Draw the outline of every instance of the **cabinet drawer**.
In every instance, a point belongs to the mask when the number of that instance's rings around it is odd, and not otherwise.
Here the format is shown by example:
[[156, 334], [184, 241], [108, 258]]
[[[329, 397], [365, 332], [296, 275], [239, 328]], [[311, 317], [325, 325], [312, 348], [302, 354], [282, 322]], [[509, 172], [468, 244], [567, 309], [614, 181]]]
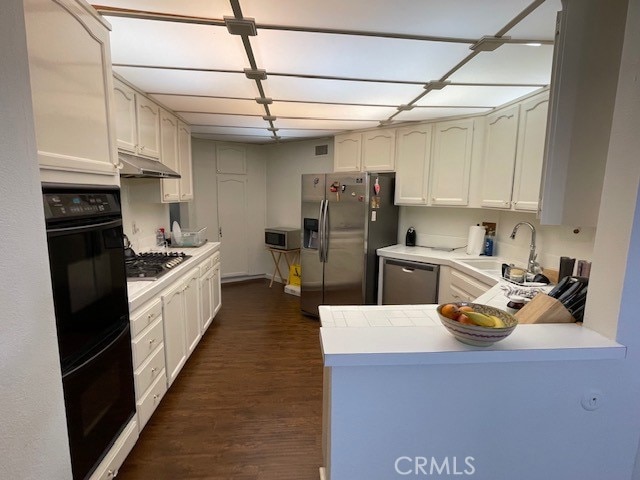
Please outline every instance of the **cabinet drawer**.
[[212, 264], [215, 264], [220, 262], [220, 253], [219, 251], [215, 253], [214, 254], [212, 257]]
[[134, 374], [136, 394], [136, 399], [140, 399], [149, 387], [165, 368], [164, 345], [161, 343], [154, 353], [136, 370]]
[[476, 297], [473, 297], [468, 293], [464, 291], [453, 285], [450, 285], [450, 296], [453, 302], [469, 302], [473, 301]]
[[200, 275], [201, 277], [206, 275], [213, 267], [214, 263], [213, 258], [209, 258], [203, 262], [200, 266]]
[[89, 480], [111, 480], [118, 474], [118, 470], [124, 462], [125, 459], [132, 449], [138, 438], [139, 429], [135, 417], [129, 423], [115, 442], [113, 446], [91, 476]]
[[451, 269], [451, 285], [457, 287], [461, 290], [469, 294], [472, 300], [483, 294], [491, 288], [491, 285], [486, 284], [457, 270]]
[[161, 316], [162, 311], [162, 307], [160, 299], [157, 299], [149, 305], [136, 310], [131, 317], [131, 335], [133, 339], [149, 325], [152, 324], [155, 320]]
[[142, 398], [137, 403], [137, 409], [139, 429], [142, 430], [157, 407], [162, 399], [167, 389], [166, 371], [164, 369], [152, 384], [152, 385]]
[[135, 338], [132, 342], [134, 369], [137, 369], [145, 360], [163, 341], [163, 332], [162, 317], [160, 317], [149, 328], [146, 332]]

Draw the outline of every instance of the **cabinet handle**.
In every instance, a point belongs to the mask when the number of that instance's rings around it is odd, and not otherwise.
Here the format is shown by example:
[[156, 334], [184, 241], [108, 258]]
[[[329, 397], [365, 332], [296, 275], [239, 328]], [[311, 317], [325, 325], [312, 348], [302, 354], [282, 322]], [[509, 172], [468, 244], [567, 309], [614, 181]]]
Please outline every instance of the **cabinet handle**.
[[153, 375], [154, 373], [158, 371], [159, 370], [155, 367], [154, 366], [151, 370], [151, 374]]
[[149, 339], [149, 344], [151, 345], [155, 343], [156, 341], [156, 339], [154, 338], [150, 340]]
[[155, 314], [151, 313], [149, 315], [148, 313], [148, 318], [149, 320], [153, 318], [154, 318]]
[[115, 476], [115, 472], [112, 470], [110, 468], [107, 472], [107, 477], [110, 478], [114, 478]]
[[156, 393], [153, 397], [154, 401], [158, 399], [159, 397], [158, 393], [157, 395]]
[[167, 198], [169, 197], [169, 194], [165, 194], [164, 197]]

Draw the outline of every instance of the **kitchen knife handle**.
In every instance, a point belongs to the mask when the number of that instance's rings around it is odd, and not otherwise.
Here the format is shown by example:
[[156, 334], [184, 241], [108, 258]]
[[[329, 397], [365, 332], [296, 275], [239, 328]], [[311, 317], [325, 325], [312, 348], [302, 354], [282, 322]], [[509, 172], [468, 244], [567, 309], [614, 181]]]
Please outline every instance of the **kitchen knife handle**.
[[566, 284], [570, 282], [571, 281], [571, 277], [566, 277], [562, 278], [556, 285], [548, 294], [548, 296], [555, 298], [556, 298], [561, 294], [561, 290], [563, 290]]

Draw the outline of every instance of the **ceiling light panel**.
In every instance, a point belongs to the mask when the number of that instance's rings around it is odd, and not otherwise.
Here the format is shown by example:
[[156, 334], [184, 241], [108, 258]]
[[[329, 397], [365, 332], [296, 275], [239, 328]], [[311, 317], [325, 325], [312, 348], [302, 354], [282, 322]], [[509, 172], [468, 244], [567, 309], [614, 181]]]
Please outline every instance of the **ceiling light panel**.
[[199, 97], [176, 95], [153, 95], [152, 97], [169, 108], [175, 111], [186, 112], [218, 113], [233, 114], [260, 115], [264, 115], [264, 108], [256, 104], [255, 100], [251, 99], [238, 99], [216, 98]]
[[524, 45], [505, 44], [493, 52], [482, 52], [477, 55], [449, 78], [452, 82], [489, 83], [509, 83], [540, 84], [545, 85], [550, 83], [553, 50], [553, 46], [545, 45], [538, 47], [531, 47]]
[[443, 108], [439, 107], [433, 108], [421, 108], [417, 107], [412, 110], [400, 112], [394, 119], [395, 122], [418, 121], [440, 119], [446, 119], [448, 117], [477, 114], [486, 113], [492, 109], [486, 108]]
[[276, 100], [294, 100], [318, 102], [347, 103], [357, 103], [379, 105], [399, 105], [419, 95], [423, 90], [422, 85], [393, 84], [315, 79], [268, 76], [270, 78], [263, 84], [267, 87], [267, 94]]
[[277, 134], [284, 138], [310, 138], [326, 136], [328, 137], [340, 132], [342, 130], [311, 130], [289, 129], [280, 129]]
[[259, 137], [269, 137], [273, 134], [265, 128], [245, 128], [235, 127], [213, 126], [204, 126], [194, 125], [191, 132], [225, 135], [258, 136]]
[[299, 119], [293, 119], [279, 118], [276, 123], [276, 127], [284, 129], [312, 129], [335, 130], [350, 130], [368, 128], [377, 126], [378, 121], [356, 121], [348, 120], [344, 121], [336, 120]]
[[372, 120], [386, 118], [391, 115], [396, 111], [395, 107], [361, 106], [347, 105], [319, 104], [288, 102], [280, 102], [275, 99], [273, 104], [270, 108], [272, 114], [282, 117], [293, 116], [297, 117], [308, 116], [312, 116], [318, 118], [330, 118], [362, 120]]
[[179, 111], [178, 113], [190, 124], [195, 125], [211, 125], [218, 126], [241, 127], [265, 128], [269, 125], [259, 116], [251, 117], [253, 116], [227, 115], [222, 115], [215, 113], [188, 113]]
[[[244, 15], [256, 18], [256, 23], [303, 26], [326, 27], [337, 29], [361, 30], [426, 35], [469, 37], [478, 37], [496, 32], [528, 5], [531, 0], [485, 0], [481, 2], [474, 0], [386, 0], [326, 0], [313, 2], [296, 0], [240, 0]], [[258, 28], [259, 36], [262, 32]]]
[[554, 40], [555, 34], [555, 23], [557, 12], [562, 10], [561, 0], [546, 0], [546, 1], [510, 30], [507, 34], [515, 39], [527, 39], [550, 40]]
[[124, 67], [115, 67], [112, 69], [144, 92], [163, 94], [180, 94], [252, 98], [259, 95], [255, 82], [250, 81], [245, 78], [243, 73], [225, 73], [188, 71]]
[[292, 32], [263, 30], [251, 43], [258, 65], [266, 67], [269, 72], [375, 79], [424, 82], [435, 78], [439, 78], [453, 66], [469, 54], [469, 44], [409, 40], [299, 32]]
[[270, 136], [265, 137], [265, 136], [236, 135], [226, 135], [203, 133], [194, 132], [192, 128], [192, 136], [196, 139], [202, 139], [226, 142], [257, 144], [263, 144], [268, 143]]
[[431, 91], [416, 103], [420, 106], [458, 106], [481, 107], [493, 107], [501, 105], [538, 90], [541, 87], [507, 87], [485, 86], [460, 86], [452, 85], [441, 90]]
[[129, 9], [171, 14], [222, 19], [224, 15], [233, 15], [229, 0], [190, 0], [186, 1], [182, 0], [91, 0], [90, 4]]
[[212, 26], [116, 17], [106, 17], [112, 26], [111, 41], [112, 62], [125, 64], [220, 69], [242, 71], [247, 65], [246, 56], [241, 38], [229, 35], [225, 27]]

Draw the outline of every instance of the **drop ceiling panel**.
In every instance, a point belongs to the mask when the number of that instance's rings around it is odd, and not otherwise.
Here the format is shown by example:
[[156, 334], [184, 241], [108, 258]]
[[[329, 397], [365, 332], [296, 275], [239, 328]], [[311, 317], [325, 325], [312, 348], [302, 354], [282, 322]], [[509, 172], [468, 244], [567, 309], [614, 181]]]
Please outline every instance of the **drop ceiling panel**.
[[270, 72], [305, 74], [357, 78], [425, 82], [438, 79], [469, 53], [469, 44], [408, 40], [299, 32], [270, 31], [264, 30], [251, 40], [258, 65]]
[[395, 107], [361, 106], [348, 105], [320, 104], [275, 101], [270, 107], [270, 109], [273, 115], [279, 116], [300, 117], [311, 116], [315, 118], [323, 118], [346, 119], [381, 120], [387, 118], [396, 111]]
[[474, 37], [495, 33], [529, 4], [530, 0], [445, 0], [325, 0], [312, 2], [296, 0], [240, 0], [244, 16], [255, 17], [257, 23], [321, 27], [330, 28], [445, 36]]
[[553, 46], [546, 45], [535, 47], [523, 45], [505, 44], [493, 52], [481, 52], [448, 79], [454, 82], [489, 83], [529, 83], [546, 85], [550, 82], [553, 51]]
[[241, 72], [247, 63], [245, 51], [240, 37], [229, 34], [226, 27], [222, 27], [116, 17], [106, 17], [112, 26], [111, 41], [112, 63], [141, 65], [236, 70]]
[[210, 72], [201, 72], [144, 68], [122, 67], [114, 67], [114, 71], [122, 76], [145, 93], [168, 94], [182, 94], [250, 98], [258, 97], [259, 93], [254, 82], [249, 81], [241, 74]]
[[555, 24], [557, 12], [562, 10], [562, 5], [560, 0], [546, 0], [545, 2], [508, 32], [506, 33], [513, 38], [533, 39], [544, 40], [554, 40], [555, 34]]
[[91, 4], [137, 10], [147, 11], [161, 13], [167, 13], [191, 16], [215, 18], [221, 19], [225, 15], [233, 15], [229, 0], [190, 0], [186, 1], [182, 0], [96, 0], [90, 2]]
[[332, 136], [341, 131], [339, 130], [317, 130], [309, 129], [311, 130], [289, 129], [281, 129], [276, 133], [280, 136], [284, 138], [310, 138], [327, 136]]
[[273, 134], [265, 128], [248, 128], [234, 127], [212, 126], [204, 126], [196, 125], [192, 127], [192, 133], [203, 133], [225, 135], [237, 135], [248, 136], [269, 137]]
[[273, 140], [269, 137], [256, 136], [242, 135], [222, 135], [218, 134], [196, 133], [192, 132], [192, 137], [217, 141], [228, 142], [246, 143], [259, 144], [271, 143]]
[[349, 103], [358, 103], [378, 105], [398, 105], [406, 102], [415, 97], [424, 89], [418, 85], [376, 83], [374, 82], [361, 82], [295, 78], [270, 76], [264, 83], [267, 95], [274, 99], [322, 102]]
[[461, 86], [453, 85], [448, 86], [441, 90], [434, 90], [427, 93], [417, 104], [421, 106], [456, 106], [479, 107], [495, 107], [509, 102], [513, 100], [526, 95], [539, 89], [539, 87], [506, 87], [484, 86]]
[[177, 113], [185, 119], [189, 124], [196, 125], [209, 125], [222, 126], [245, 127], [266, 128], [270, 125], [260, 116], [223, 115], [219, 114], [197, 113], [189, 113], [178, 111]]
[[438, 107], [434, 108], [419, 107], [412, 110], [401, 112], [393, 119], [398, 122], [415, 121], [442, 119], [449, 117], [465, 115], [480, 114], [492, 110], [488, 108], [442, 108]]
[[276, 128], [301, 129], [316, 129], [339, 130], [347, 130], [369, 128], [379, 125], [377, 121], [350, 121], [328, 120], [298, 119], [279, 119], [275, 123]]
[[170, 109], [183, 112], [211, 112], [231, 114], [264, 115], [264, 108], [256, 103], [253, 99], [248, 100], [238, 99], [217, 98], [174, 95], [153, 95], [152, 97]]

